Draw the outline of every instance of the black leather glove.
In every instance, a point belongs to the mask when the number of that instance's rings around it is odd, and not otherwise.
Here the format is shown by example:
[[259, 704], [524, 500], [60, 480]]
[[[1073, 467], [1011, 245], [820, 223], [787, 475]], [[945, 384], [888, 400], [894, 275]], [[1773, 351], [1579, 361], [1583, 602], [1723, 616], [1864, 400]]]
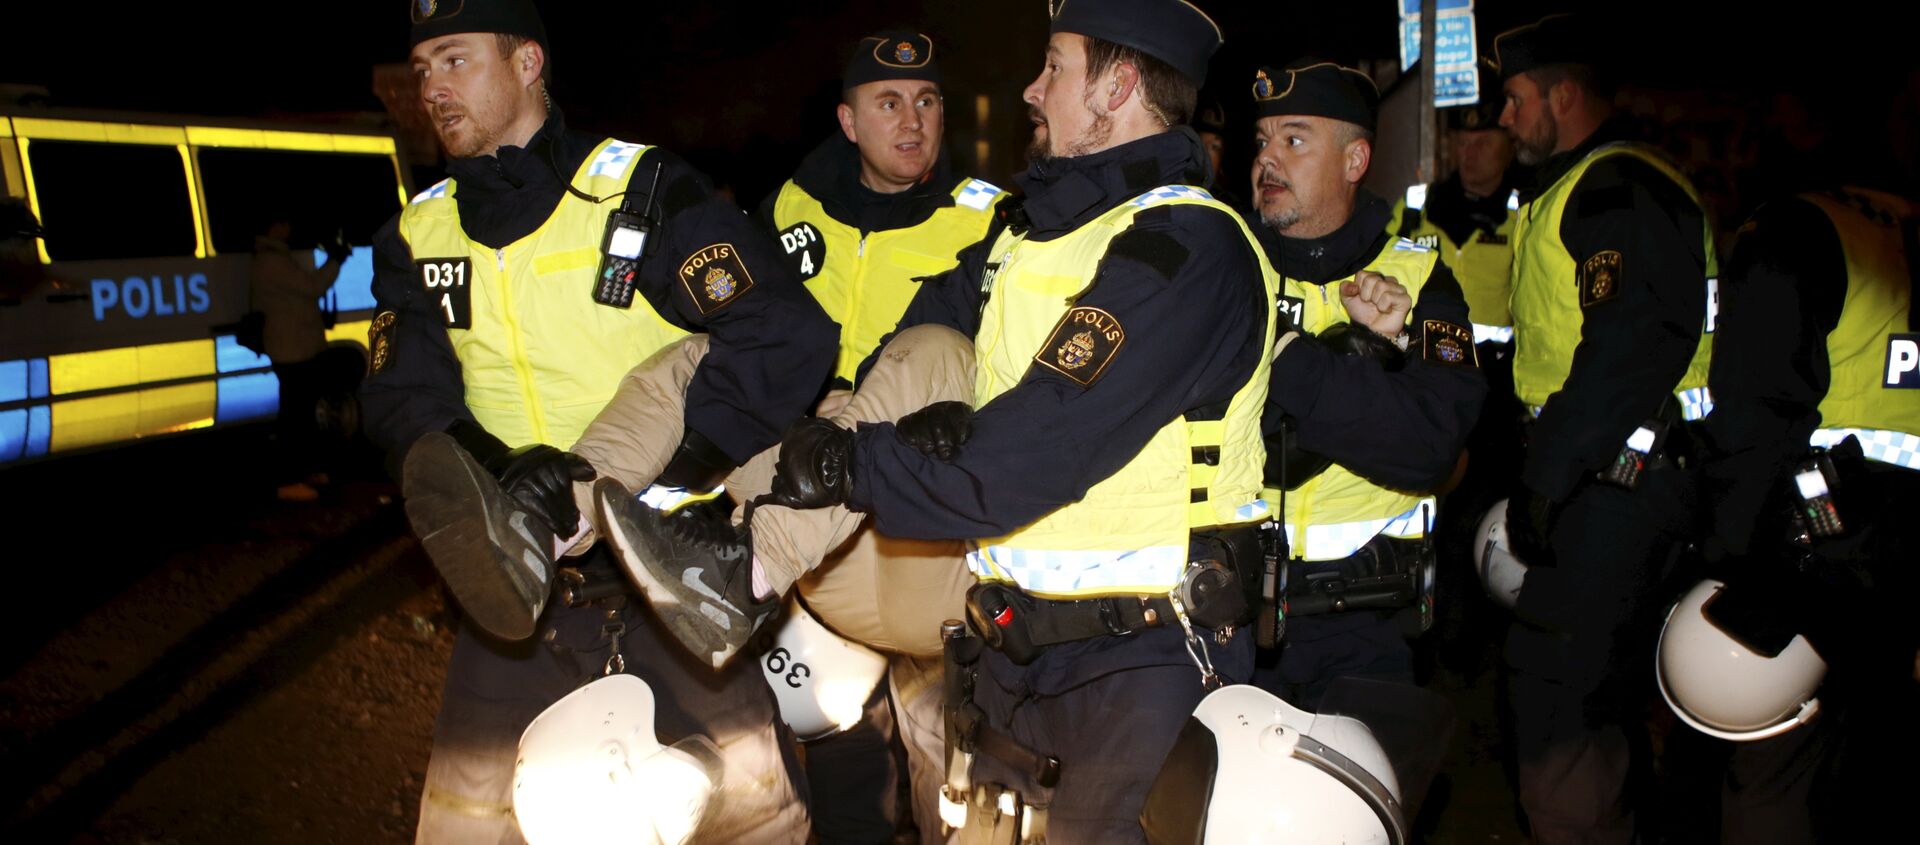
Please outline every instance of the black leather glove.
[[966, 402], [946, 401], [932, 404], [903, 417], [895, 423], [895, 429], [903, 440], [924, 454], [949, 462], [956, 458], [970, 435], [973, 410]]
[[850, 462], [855, 432], [842, 428], [825, 418], [811, 417], [795, 422], [782, 440], [771, 487], [770, 502], [798, 509], [820, 508], [845, 503], [851, 495]]
[[660, 485], [704, 492], [713, 491], [737, 465], [718, 446], [696, 431], [687, 429], [679, 446], [666, 467], [654, 482]]
[[512, 449], [475, 422], [462, 420], [449, 427], [446, 431], [480, 463], [521, 506], [541, 519], [556, 536], [571, 537], [580, 517], [571, 489], [572, 482], [593, 480], [596, 472], [584, 458], [544, 444], [535, 444]]
[[1508, 501], [1507, 516], [1507, 531], [1515, 555], [1530, 567], [1554, 565], [1554, 557], [1548, 538], [1563, 505], [1532, 490], [1523, 484], [1518, 484]]
[[1330, 327], [1319, 334], [1317, 340], [1338, 354], [1379, 361], [1388, 372], [1397, 372], [1405, 366], [1406, 354], [1394, 342], [1362, 325], [1351, 323], [1341, 323]]
[[581, 518], [571, 489], [573, 482], [593, 480], [596, 474], [591, 465], [582, 457], [545, 444], [532, 444], [512, 450], [487, 469], [495, 474], [504, 490], [524, 508], [543, 519], [558, 538], [572, 537]]

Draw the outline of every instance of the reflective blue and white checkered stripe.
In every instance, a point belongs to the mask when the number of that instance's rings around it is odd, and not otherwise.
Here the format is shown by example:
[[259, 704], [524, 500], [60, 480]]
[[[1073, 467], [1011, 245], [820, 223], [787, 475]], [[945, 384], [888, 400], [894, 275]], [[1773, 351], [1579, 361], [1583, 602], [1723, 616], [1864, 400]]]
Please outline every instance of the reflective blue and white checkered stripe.
[[1405, 207], [1410, 210], [1422, 210], [1428, 193], [1428, 186], [1424, 184], [1417, 184], [1408, 187], [1405, 197]]
[[450, 180], [444, 179], [414, 196], [409, 204], [417, 204], [426, 200], [440, 198], [446, 196], [447, 191]]
[[1005, 192], [996, 186], [978, 179], [970, 179], [966, 185], [960, 190], [955, 199], [956, 204], [976, 210], [984, 210], [990, 206], [994, 198]]
[[635, 497], [641, 502], [658, 511], [670, 511], [691, 500], [702, 498], [711, 498], [716, 494], [724, 491], [724, 486], [718, 487], [711, 493], [703, 493], [686, 488], [665, 486], [656, 484], [650, 486]]
[[1508, 343], [1512, 342], [1513, 330], [1511, 326], [1497, 326], [1474, 323], [1472, 327], [1475, 344], [1486, 342]]
[[1706, 418], [1713, 409], [1713, 401], [1709, 389], [1705, 387], [1699, 387], [1678, 392], [1674, 394], [1681, 404], [1683, 420], [1696, 421]]
[[1257, 499], [1253, 502], [1237, 508], [1234, 515], [1234, 522], [1243, 522], [1256, 520], [1267, 516], [1271, 510], [1269, 503], [1263, 499]]
[[1052, 594], [1106, 591], [1118, 589], [1171, 589], [1179, 583], [1188, 558], [1188, 548], [1185, 544], [1124, 551], [1104, 550], [1038, 550], [999, 545], [972, 548], [967, 555], [967, 566], [976, 576], [985, 579], [1010, 579], [1029, 592]]
[[1130, 204], [1137, 207], [1147, 207], [1171, 200], [1180, 199], [1191, 199], [1212, 200], [1212, 196], [1206, 191], [1197, 187], [1181, 185], [1170, 185], [1153, 189], [1132, 200]]
[[1897, 431], [1848, 428], [1814, 430], [1810, 438], [1810, 446], [1831, 448], [1850, 436], [1859, 437], [1865, 457], [1910, 469], [1920, 470], [1920, 436]]
[[597, 155], [589, 167], [588, 173], [590, 177], [605, 177], [616, 180], [623, 177], [634, 158], [641, 152], [646, 149], [646, 145], [616, 141], [612, 141]]
[[1434, 251], [1429, 247], [1425, 246], [1415, 241], [1405, 238], [1397, 238], [1391, 248], [1400, 251], [1427, 252]]
[[1288, 524], [1285, 528], [1290, 548], [1294, 556], [1308, 560], [1335, 560], [1351, 556], [1377, 535], [1402, 538], [1421, 536], [1425, 533], [1427, 517], [1432, 513], [1434, 499], [1428, 497], [1403, 514], [1389, 518], [1323, 525], [1307, 525], [1304, 545], [1296, 536], [1295, 525]]

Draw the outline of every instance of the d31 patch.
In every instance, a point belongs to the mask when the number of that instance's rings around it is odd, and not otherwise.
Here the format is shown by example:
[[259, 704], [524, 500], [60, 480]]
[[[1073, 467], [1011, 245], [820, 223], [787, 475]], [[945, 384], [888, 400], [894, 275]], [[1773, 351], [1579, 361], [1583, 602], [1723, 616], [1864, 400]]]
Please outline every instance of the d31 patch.
[[385, 371], [393, 362], [393, 341], [396, 333], [397, 315], [395, 311], [380, 311], [370, 323], [368, 338], [371, 359], [370, 364], [370, 371], [375, 374]]
[[1124, 342], [1125, 332], [1117, 320], [1105, 310], [1091, 307], [1076, 307], [1069, 310], [1057, 325], [1051, 336], [1035, 355], [1035, 362], [1055, 371], [1084, 386], [1091, 386], [1103, 373]]
[[1618, 294], [1620, 288], [1623, 258], [1619, 250], [1604, 250], [1594, 254], [1583, 262], [1578, 273], [1580, 303], [1583, 308], [1612, 298]]
[[823, 269], [826, 244], [818, 231], [810, 222], [801, 221], [779, 232], [779, 242], [802, 281], [811, 279]]
[[679, 267], [678, 275], [692, 300], [703, 316], [716, 312], [752, 288], [753, 282], [740, 259], [736, 248], [730, 243], [708, 245], [694, 253]]
[[[1305, 322], [1304, 313], [1304, 298], [1283, 294], [1276, 297], [1276, 308], [1278, 315], [1291, 323], [1292, 328], [1302, 330]], [[1284, 331], [1286, 327], [1280, 327], [1280, 331]]]
[[1446, 321], [1430, 319], [1423, 321], [1423, 336], [1422, 347], [1423, 359], [1429, 362], [1454, 366], [1477, 367], [1477, 353], [1474, 345], [1472, 330]]
[[467, 257], [416, 260], [418, 276], [423, 290], [445, 321], [446, 327], [454, 329], [470, 329], [472, 325], [470, 281], [472, 277], [471, 261]]

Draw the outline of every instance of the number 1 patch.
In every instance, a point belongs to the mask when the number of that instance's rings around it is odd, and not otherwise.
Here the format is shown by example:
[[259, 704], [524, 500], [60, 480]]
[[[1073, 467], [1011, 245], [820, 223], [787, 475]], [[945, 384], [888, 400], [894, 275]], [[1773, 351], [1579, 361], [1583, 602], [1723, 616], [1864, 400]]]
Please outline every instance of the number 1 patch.
[[470, 304], [471, 296], [471, 262], [468, 257], [416, 261], [418, 275], [424, 292], [449, 329], [470, 329], [472, 325]]
[[1074, 307], [1065, 314], [1049, 339], [1036, 353], [1034, 361], [1084, 386], [1091, 386], [1104, 372], [1125, 339], [1124, 329], [1112, 315], [1102, 309], [1089, 307]]

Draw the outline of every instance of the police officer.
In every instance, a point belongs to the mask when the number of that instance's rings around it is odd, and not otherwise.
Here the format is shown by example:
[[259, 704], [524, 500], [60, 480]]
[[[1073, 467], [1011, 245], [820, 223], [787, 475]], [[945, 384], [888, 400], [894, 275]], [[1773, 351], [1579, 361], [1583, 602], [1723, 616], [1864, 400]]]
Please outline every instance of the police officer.
[[[588, 459], [564, 452], [634, 364], [700, 330], [712, 339], [689, 400], [674, 470], [698, 480], [763, 447], [810, 399], [830, 360], [833, 326], [797, 287], [767, 237], [734, 207], [713, 197], [704, 178], [664, 150], [568, 131], [546, 97], [547, 40], [539, 16], [525, 0], [471, 0], [413, 7], [412, 58], [427, 109], [450, 159], [451, 178], [423, 192], [377, 235], [373, 369], [363, 391], [369, 434], [393, 455], [408, 454], [403, 482], [413, 523], [471, 620], [498, 637], [533, 637], [520, 645], [483, 637], [464, 625], [457, 637], [422, 802], [421, 841], [500, 841], [514, 838], [508, 802], [517, 736], [534, 715], [593, 675], [631, 669], [659, 693], [661, 739], [705, 735], [721, 747], [728, 771], [717, 800], [725, 810], [707, 834], [720, 840], [801, 841], [807, 827], [775, 729], [770, 693], [750, 668], [720, 675], [658, 642], [654, 621], [615, 593], [542, 612], [549, 585], [545, 559], [580, 522], [570, 487], [594, 473]], [[607, 564], [588, 555], [578, 569], [606, 573]]]
[[[650, 598], [660, 608], [694, 601], [668, 587], [716, 568], [753, 569], [770, 590], [721, 594], [742, 615], [816, 561], [777, 554], [795, 534], [785, 523], [872, 513], [877, 529], [892, 536], [973, 538], [967, 564], [982, 581], [968, 600], [975, 625], [995, 648], [979, 658], [970, 700], [983, 745], [971, 758], [968, 833], [1004, 826], [1058, 842], [1140, 842], [1138, 817], [1147, 789], [1176, 733], [1212, 680], [1246, 678], [1251, 666], [1251, 638], [1232, 629], [1241, 609], [1183, 602], [1176, 595], [1191, 559], [1248, 561], [1252, 526], [1261, 519], [1259, 417], [1267, 385], [1274, 283], [1261, 272], [1254, 237], [1236, 215], [1192, 185], [1206, 178], [1209, 161], [1185, 122], [1221, 33], [1205, 14], [1176, 0], [1070, 3], [1057, 8], [1044, 68], [1025, 93], [1036, 128], [1024, 205], [992, 243], [966, 252], [956, 270], [926, 284], [905, 315], [899, 339], [937, 335], [971, 346], [979, 358], [970, 402], [934, 404], [892, 424], [861, 425], [856, 432], [816, 419], [798, 424], [781, 445], [775, 503], [762, 505], [731, 542], [688, 543], [661, 528], [632, 537]], [[707, 618], [711, 597], [686, 619]]]
[[1530, 564], [1506, 646], [1515, 719], [1521, 804], [1540, 842], [1629, 840], [1634, 819], [1626, 794], [1631, 746], [1624, 721], [1637, 716], [1660, 605], [1656, 587], [1689, 530], [1695, 509], [1684, 471], [1686, 426], [1712, 407], [1705, 391], [1717, 262], [1705, 213], [1687, 178], [1611, 114], [1608, 84], [1598, 65], [1598, 43], [1574, 18], [1558, 16], [1501, 35], [1494, 43], [1506, 100], [1500, 123], [1512, 132], [1520, 162], [1539, 167], [1535, 186], [1523, 194], [1515, 232], [1511, 308], [1515, 333], [1514, 383], [1518, 400], [1534, 412], [1518, 488], [1509, 502], [1509, 531], [1519, 556]]
[[[831, 390], [817, 413], [830, 418], [847, 406], [859, 367], [894, 328], [920, 285], [914, 280], [951, 269], [963, 249], [984, 238], [994, 221], [993, 208], [1007, 193], [983, 180], [954, 176], [945, 149], [940, 47], [928, 35], [900, 28], [865, 37], [852, 49], [843, 77], [843, 97], [836, 110], [841, 132], [825, 140], [804, 160], [793, 177], [763, 203], [758, 214], [775, 233], [795, 273], [842, 330]], [[898, 723], [909, 753], [918, 824], [923, 834], [937, 834], [939, 823], [933, 792], [940, 780], [938, 696], [923, 694], [937, 684], [937, 677], [920, 677], [938, 663], [913, 659], [937, 656], [936, 627], [926, 623], [920, 643], [874, 636], [877, 615], [911, 613], [936, 620], [959, 615], [967, 577], [958, 560], [964, 550], [958, 542], [882, 538], [869, 528], [840, 548], [823, 565], [837, 569], [894, 570], [893, 583], [912, 583], [946, 598], [934, 606], [909, 598], [874, 607], [866, 591], [852, 614], [838, 613], [846, 577], [803, 580], [799, 589], [838, 631], [892, 650], [893, 713], [888, 712], [884, 694], [859, 728], [809, 745], [806, 757], [815, 831], [826, 842], [882, 841], [891, 835], [894, 773], [889, 739]]]
[[1439, 251], [1443, 261], [1452, 269], [1471, 309], [1476, 343], [1510, 343], [1511, 328], [1507, 310], [1512, 259], [1511, 238], [1519, 194], [1512, 139], [1498, 122], [1503, 103], [1496, 72], [1484, 58], [1481, 69], [1482, 91], [1477, 104], [1443, 109], [1457, 170], [1438, 184], [1412, 184], [1395, 203], [1388, 227], [1395, 235]]
[[[1432, 556], [1425, 540], [1433, 517], [1433, 498], [1419, 494], [1446, 482], [1487, 387], [1478, 369], [1460, 286], [1436, 252], [1388, 232], [1388, 203], [1358, 187], [1370, 164], [1378, 96], [1372, 80], [1357, 70], [1326, 62], [1305, 62], [1285, 69], [1261, 68], [1251, 85], [1257, 119], [1252, 188], [1267, 258], [1285, 282], [1278, 303], [1283, 319], [1329, 347], [1368, 356], [1423, 386], [1421, 414], [1388, 416], [1361, 429], [1324, 406], [1279, 404], [1290, 395], [1283, 386], [1299, 369], [1284, 351], [1275, 364], [1267, 419], [1269, 499], [1280, 507], [1292, 559], [1286, 572], [1286, 636], [1271, 685], [1285, 698], [1312, 711], [1329, 682], [1340, 675], [1413, 683], [1412, 657], [1393, 610], [1432, 600], [1418, 590], [1419, 576], [1431, 572]], [[1401, 281], [1413, 301], [1412, 320], [1421, 330], [1409, 333], [1405, 307], [1374, 316], [1348, 292], [1385, 277]]]
[[[1918, 550], [1907, 525], [1920, 499], [1920, 392], [1920, 345], [1914, 332], [1914, 255], [1920, 208], [1907, 198], [1867, 188], [1844, 187], [1804, 193], [1765, 204], [1743, 228], [1729, 261], [1711, 377], [1716, 409], [1704, 424], [1714, 448], [1705, 472], [1714, 507], [1714, 534], [1708, 545], [1729, 588], [1768, 597], [1767, 611], [1806, 636], [1829, 667], [1820, 714], [1807, 724], [1768, 739], [1733, 744], [1722, 787], [1722, 842], [1809, 842], [1870, 837], [1898, 822], [1899, 795], [1911, 792], [1916, 692], [1912, 666], [1920, 634], [1904, 604], [1916, 585], [1911, 564]], [[1805, 518], [1825, 497], [1836, 521], [1826, 525]], [[1811, 472], [1827, 490], [1809, 486]]]

